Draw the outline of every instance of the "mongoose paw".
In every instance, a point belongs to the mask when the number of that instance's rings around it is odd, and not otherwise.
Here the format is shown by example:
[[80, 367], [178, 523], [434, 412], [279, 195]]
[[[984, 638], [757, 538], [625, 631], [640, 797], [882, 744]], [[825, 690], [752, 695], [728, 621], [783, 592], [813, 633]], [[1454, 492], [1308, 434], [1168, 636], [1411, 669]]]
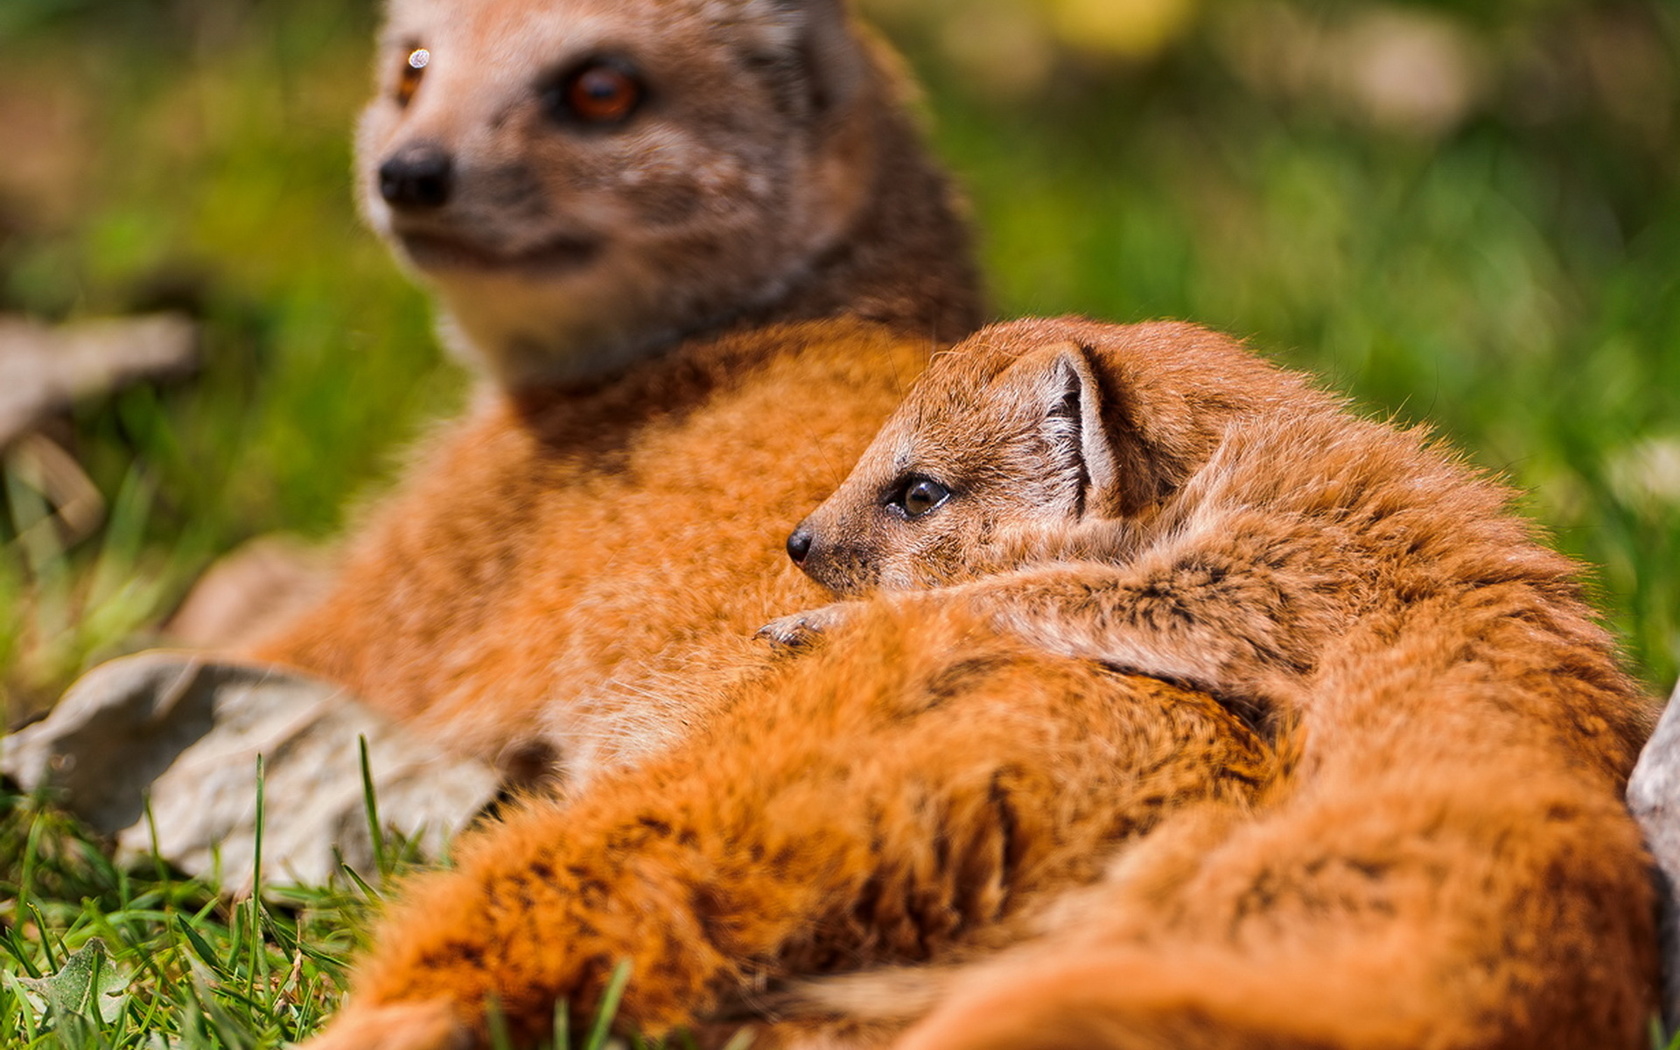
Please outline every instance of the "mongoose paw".
[[476, 1041], [458, 1017], [448, 1000], [438, 999], [417, 1003], [403, 1003], [362, 1007], [350, 1005], [331, 1021], [323, 1032], [300, 1046], [296, 1050], [471, 1050]]
[[839, 602], [773, 620], [757, 631], [755, 637], [769, 642], [777, 649], [797, 650], [810, 646], [822, 635], [837, 627], [853, 614], [861, 602]]

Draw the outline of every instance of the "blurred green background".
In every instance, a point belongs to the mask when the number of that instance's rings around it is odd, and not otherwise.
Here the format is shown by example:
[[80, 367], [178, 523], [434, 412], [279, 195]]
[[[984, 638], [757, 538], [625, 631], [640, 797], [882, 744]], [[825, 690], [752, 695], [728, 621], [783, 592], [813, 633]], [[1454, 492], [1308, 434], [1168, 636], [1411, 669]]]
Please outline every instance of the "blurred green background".
[[[1298, 3], [1281, 0], [878, 0], [864, 5], [922, 76], [939, 151], [963, 178], [974, 204], [1000, 315], [1078, 311], [1120, 320], [1185, 316], [1239, 333], [1283, 360], [1319, 371], [1380, 414], [1434, 422], [1476, 458], [1532, 492], [1529, 507], [1565, 548], [1593, 564], [1602, 598], [1641, 675], [1665, 689], [1680, 666], [1680, 4], [1546, 0]], [[6, 452], [0, 511], [0, 698], [11, 721], [45, 704], [89, 662], [146, 643], [194, 579], [222, 551], [276, 529], [325, 540], [394, 475], [405, 442], [464, 399], [468, 379], [439, 356], [426, 305], [354, 219], [348, 130], [367, 86], [372, 0], [0, 0], [0, 311], [54, 322], [167, 308], [190, 311], [203, 324], [203, 367], [188, 380], [142, 384], [84, 401], [42, 431], [100, 490], [98, 526], [67, 523], [27, 449]]]

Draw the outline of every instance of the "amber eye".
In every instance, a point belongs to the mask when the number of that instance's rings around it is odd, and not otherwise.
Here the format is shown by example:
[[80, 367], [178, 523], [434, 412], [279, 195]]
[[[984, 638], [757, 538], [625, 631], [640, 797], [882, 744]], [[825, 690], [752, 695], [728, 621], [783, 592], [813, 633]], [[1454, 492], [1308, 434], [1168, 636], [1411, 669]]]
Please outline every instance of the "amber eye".
[[598, 125], [622, 124], [637, 110], [645, 96], [645, 85], [631, 68], [618, 61], [599, 60], [586, 65], [570, 75], [563, 84], [561, 102], [567, 115], [584, 123]]
[[917, 518], [933, 510], [944, 503], [950, 496], [949, 490], [939, 483], [927, 478], [911, 478], [906, 483], [898, 495], [892, 502], [903, 510], [908, 518]]
[[424, 48], [415, 48], [407, 55], [399, 72], [399, 78], [396, 90], [396, 100], [400, 106], [407, 106], [416, 93], [431, 58], [430, 52]]

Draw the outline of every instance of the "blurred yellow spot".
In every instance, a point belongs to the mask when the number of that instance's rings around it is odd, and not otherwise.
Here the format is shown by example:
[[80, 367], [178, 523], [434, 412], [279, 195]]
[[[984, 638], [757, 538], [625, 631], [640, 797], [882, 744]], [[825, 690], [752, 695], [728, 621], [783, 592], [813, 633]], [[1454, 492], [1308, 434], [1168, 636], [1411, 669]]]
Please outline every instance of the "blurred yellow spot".
[[1055, 30], [1067, 43], [1084, 49], [1105, 51], [1135, 58], [1154, 56], [1188, 27], [1197, 5], [1197, 0], [1050, 0], [1049, 13]]

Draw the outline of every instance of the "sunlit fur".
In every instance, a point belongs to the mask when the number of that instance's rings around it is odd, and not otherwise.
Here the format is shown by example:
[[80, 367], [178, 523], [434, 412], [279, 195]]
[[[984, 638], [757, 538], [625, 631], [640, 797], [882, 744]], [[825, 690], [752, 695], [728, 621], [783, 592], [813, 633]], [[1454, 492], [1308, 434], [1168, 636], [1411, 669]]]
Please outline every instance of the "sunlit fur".
[[[934, 342], [958, 339], [976, 324], [977, 298], [967, 236], [942, 173], [926, 158], [902, 103], [906, 90], [890, 56], [853, 26], [840, 0], [392, 0], [377, 56], [378, 93], [363, 115], [357, 144], [359, 195], [368, 220], [439, 296], [453, 344], [510, 387], [606, 375], [690, 335], [755, 322], [823, 317], [842, 311], [906, 327]], [[646, 101], [623, 126], [591, 127], [558, 117], [547, 96], [571, 68], [603, 54], [629, 63], [646, 79]], [[453, 162], [453, 190], [441, 208], [393, 209], [379, 195], [379, 168], [390, 159], [419, 148], [439, 150]], [[419, 47], [430, 59], [418, 74], [407, 59]]]
[[1106, 855], [1188, 814], [1246, 814], [1275, 777], [1275, 762], [1256, 736], [1211, 699], [1041, 652], [990, 631], [961, 608], [910, 617], [884, 607], [810, 659], [776, 661], [734, 688], [711, 723], [682, 745], [633, 769], [604, 776], [571, 804], [535, 803], [465, 843], [453, 871], [414, 879], [377, 931], [342, 1014], [308, 1050], [457, 1050], [487, 1043], [486, 1003], [494, 998], [517, 1047], [532, 1047], [551, 1031], [556, 999], [568, 999], [574, 1029], [589, 1023], [608, 977], [622, 959], [633, 966], [617, 1029], [659, 1036], [688, 1028], [703, 1047], [720, 1047], [746, 1023], [760, 1046], [869, 1046], [890, 1038], [904, 1022], [827, 1016], [763, 1023], [788, 981], [882, 964], [952, 964], [1022, 938], [1063, 892], [1099, 878]]
[[839, 320], [768, 329], [684, 345], [596, 387], [490, 400], [416, 453], [407, 481], [355, 532], [333, 593], [256, 653], [346, 685], [371, 705], [467, 754], [503, 761], [513, 775], [563, 775], [575, 788], [602, 767], [622, 764], [668, 746], [709, 718], [709, 683], [744, 655], [757, 655], [750, 636], [767, 618], [820, 601], [822, 592], [789, 565], [781, 545], [789, 525], [834, 485], [927, 359], [927, 343], [860, 322]]
[[[814, 540], [805, 567], [841, 592], [932, 586], [893, 597], [907, 614], [956, 605], [1043, 649], [1206, 688], [1283, 734], [1297, 759], [1288, 791], [1261, 816], [1207, 832], [1160, 833], [1128, 855], [1105, 887], [1065, 911], [1042, 942], [957, 980], [954, 998], [905, 1041], [907, 1050], [1091, 1047], [1641, 1047], [1655, 999], [1653, 905], [1647, 859], [1619, 797], [1654, 708], [1619, 666], [1613, 644], [1582, 600], [1578, 567], [1536, 542], [1530, 525], [1509, 511], [1510, 494], [1416, 430], [1362, 419], [1299, 376], [1270, 366], [1231, 340], [1188, 325], [1103, 326], [1078, 320], [1003, 325], [938, 358], [841, 487], [804, 525]], [[955, 494], [941, 508], [908, 521], [880, 501], [906, 473], [940, 478]], [[874, 1008], [894, 1014], [896, 974], [878, 981]], [[870, 985], [851, 981], [843, 1000], [856, 1006]], [[859, 605], [832, 608], [824, 623], [843, 622]]]
[[[605, 773], [571, 804], [537, 803], [476, 837], [452, 871], [416, 879], [377, 933], [343, 1014], [309, 1050], [426, 1050], [484, 1046], [492, 997], [519, 1046], [540, 1039], [561, 996], [583, 1024], [617, 960], [634, 963], [621, 1028], [695, 1027], [703, 1046], [720, 1046], [740, 1018], [770, 1016], [757, 1045], [1045, 1048], [1400, 1048], [1641, 1047], [1655, 998], [1654, 904], [1642, 847], [1618, 795], [1650, 713], [1576, 595], [1575, 568], [1537, 544], [1504, 506], [1508, 495], [1411, 432], [1357, 419], [1334, 400], [1200, 328], [1035, 322], [994, 329], [940, 362], [918, 389], [919, 433], [931, 433], [936, 409], [971, 405], [987, 419], [1030, 416], [987, 401], [994, 393], [1043, 406], [1044, 376], [1066, 391], [1065, 354], [1079, 354], [1100, 382], [1109, 473], [1085, 471], [1084, 512], [1145, 522], [1120, 558], [1050, 513], [1027, 514], [1061, 530], [1029, 526], [990, 548], [994, 576], [869, 602], [840, 621], [827, 641], [714, 686], [715, 713], [700, 730], [636, 770]], [[1297, 594], [1303, 565], [1257, 557], [1254, 538], [1294, 511], [1326, 520], [1281, 530], [1308, 543], [1326, 527], [1346, 545], [1314, 550], [1344, 570], [1309, 573], [1310, 606], [1349, 618], [1328, 642], [1308, 616], [1293, 689], [1255, 695], [1291, 708], [1278, 722], [1275, 758], [1227, 710], [1191, 692], [1048, 651], [1136, 633], [1117, 581], [1148, 568], [1143, 552], [1231, 503], [1245, 505], [1203, 544], [1266, 595]], [[1160, 595], [1223, 653], [1241, 649], [1287, 607], [1252, 617], [1191, 574]], [[1009, 598], [1043, 578], [1087, 586], [1083, 603], [1052, 587], [1026, 606]], [[1261, 440], [1308, 443], [1288, 457], [1226, 460]], [[1363, 596], [1349, 615], [1332, 582]], [[1211, 679], [1245, 665], [1208, 661]]]

